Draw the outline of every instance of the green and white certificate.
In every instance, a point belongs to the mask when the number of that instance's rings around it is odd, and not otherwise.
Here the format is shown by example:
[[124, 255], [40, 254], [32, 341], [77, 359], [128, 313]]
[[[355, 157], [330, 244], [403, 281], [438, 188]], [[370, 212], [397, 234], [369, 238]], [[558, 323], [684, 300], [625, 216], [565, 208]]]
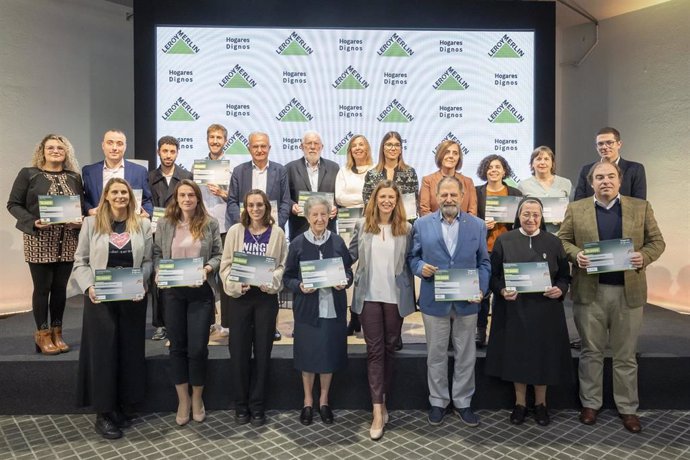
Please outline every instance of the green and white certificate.
[[481, 290], [479, 284], [478, 269], [438, 269], [434, 276], [434, 297], [436, 301], [460, 301], [477, 300], [481, 298]]
[[347, 284], [347, 277], [345, 273], [343, 262], [341, 257], [317, 260], [305, 261], [300, 261], [300, 269], [302, 278], [302, 282], [305, 288], [325, 288]]
[[195, 258], [169, 259], [160, 259], [157, 285], [161, 288], [176, 287], [194, 287], [203, 285], [204, 280], [203, 275], [203, 257]]
[[154, 207], [153, 210], [153, 214], [151, 217], [151, 229], [154, 234], [156, 232], [158, 220], [163, 217], [164, 217], [165, 213], [165, 208], [161, 207]]
[[634, 251], [632, 240], [628, 238], [624, 239], [615, 239], [596, 242], [589, 242], [584, 244], [584, 254], [590, 259], [590, 265], [586, 270], [588, 274], [595, 274], [631, 270], [635, 269], [630, 260], [631, 255]]
[[345, 242], [348, 246], [352, 238], [355, 227], [358, 220], [363, 217], [364, 208], [340, 208], [338, 212], [337, 227], [338, 234]]
[[403, 206], [405, 210], [407, 220], [413, 220], [418, 217], [417, 210], [417, 206], [416, 197], [415, 193], [405, 193], [401, 195], [401, 197], [403, 202]]
[[145, 294], [143, 275], [142, 268], [121, 268], [117, 269], [99, 269], [95, 270], [95, 282], [94, 286], [97, 299], [102, 302], [128, 300], [141, 299]]
[[230, 160], [195, 159], [193, 165], [192, 170], [194, 182], [200, 185], [214, 184], [226, 190], [229, 188], [231, 175]]
[[272, 257], [253, 255], [240, 252], [234, 252], [230, 273], [227, 279], [234, 281], [255, 286], [260, 286], [273, 283], [273, 275], [276, 265], [276, 259]]
[[549, 269], [548, 262], [528, 262], [524, 263], [503, 263], [505, 285], [508, 290], [513, 289], [520, 293], [531, 293], [544, 292], [552, 286], [551, 276]]
[[39, 207], [39, 216], [42, 224], [78, 223], [82, 222], [82, 214], [81, 201], [79, 195], [39, 195], [38, 199]]
[[514, 223], [519, 203], [522, 197], [516, 196], [486, 196], [485, 214], [485, 218], [493, 218], [496, 223]]
[[543, 218], [545, 223], [559, 223], [563, 222], [565, 214], [569, 201], [568, 197], [538, 197], [543, 205]]

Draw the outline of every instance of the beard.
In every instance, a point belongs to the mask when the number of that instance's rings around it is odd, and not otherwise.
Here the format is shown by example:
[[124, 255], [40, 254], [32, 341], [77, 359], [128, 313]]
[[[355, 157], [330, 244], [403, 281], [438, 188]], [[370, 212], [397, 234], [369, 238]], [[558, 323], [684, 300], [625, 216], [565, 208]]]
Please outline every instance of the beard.
[[454, 204], [444, 204], [441, 208], [442, 216], [451, 218], [457, 216], [459, 213], [459, 206]]

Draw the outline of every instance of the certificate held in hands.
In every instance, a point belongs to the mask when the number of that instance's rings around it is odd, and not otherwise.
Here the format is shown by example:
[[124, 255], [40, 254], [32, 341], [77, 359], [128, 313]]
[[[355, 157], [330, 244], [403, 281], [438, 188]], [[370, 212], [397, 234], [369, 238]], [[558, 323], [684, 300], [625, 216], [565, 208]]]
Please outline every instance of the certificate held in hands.
[[228, 276], [228, 280], [259, 287], [267, 284], [271, 285], [273, 282], [273, 274], [276, 264], [276, 259], [272, 257], [253, 255], [234, 251], [230, 274]]
[[543, 293], [552, 286], [552, 282], [549, 270], [548, 262], [527, 262], [525, 263], [504, 263], [503, 265], [506, 290], [515, 290], [519, 293]]
[[141, 268], [120, 268], [118, 269], [99, 269], [95, 270], [95, 282], [94, 287], [97, 300], [104, 302], [141, 299], [145, 295], [145, 291], [143, 283], [143, 273]]
[[214, 184], [226, 190], [230, 187], [229, 186], [231, 176], [230, 165], [230, 160], [195, 159], [193, 164], [192, 171], [194, 180], [197, 184], [202, 185]]
[[305, 261], [300, 261], [300, 270], [302, 278], [302, 282], [305, 288], [324, 288], [343, 285], [347, 284], [347, 277], [345, 273], [343, 262], [341, 257], [317, 260]]
[[79, 195], [39, 195], [38, 199], [39, 205], [39, 216], [42, 224], [78, 223], [82, 222], [82, 216], [81, 201]]
[[157, 285], [161, 288], [178, 287], [197, 287], [203, 285], [204, 280], [203, 275], [203, 257], [195, 258], [171, 259], [162, 259], [159, 264], [158, 281]]
[[481, 290], [479, 286], [478, 269], [441, 269], [436, 271], [434, 278], [434, 297], [436, 301], [458, 301], [481, 300]]
[[596, 242], [589, 242], [584, 244], [584, 255], [588, 257], [590, 261], [590, 265], [586, 268], [587, 274], [595, 274], [631, 270], [635, 269], [632, 264], [630, 258], [634, 250], [633, 244], [631, 239], [627, 238], [625, 239], [615, 239]]
[[364, 208], [342, 208], [338, 210], [337, 227], [338, 234], [345, 242], [348, 246], [352, 238], [357, 221], [363, 217]]
[[485, 215], [486, 218], [493, 218], [496, 223], [514, 223], [519, 203], [522, 197], [518, 196], [486, 196]]

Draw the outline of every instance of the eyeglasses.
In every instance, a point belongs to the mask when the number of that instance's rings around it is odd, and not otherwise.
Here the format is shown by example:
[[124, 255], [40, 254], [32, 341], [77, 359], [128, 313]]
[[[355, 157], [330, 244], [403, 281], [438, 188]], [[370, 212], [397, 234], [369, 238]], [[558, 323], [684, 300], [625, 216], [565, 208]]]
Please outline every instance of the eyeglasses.
[[607, 141], [597, 142], [596, 145], [598, 148], [607, 147], [611, 147], [617, 143], [618, 141], [613, 140], [609, 140]]
[[402, 148], [400, 143], [385, 143], [384, 146], [385, 148], [390, 150]]

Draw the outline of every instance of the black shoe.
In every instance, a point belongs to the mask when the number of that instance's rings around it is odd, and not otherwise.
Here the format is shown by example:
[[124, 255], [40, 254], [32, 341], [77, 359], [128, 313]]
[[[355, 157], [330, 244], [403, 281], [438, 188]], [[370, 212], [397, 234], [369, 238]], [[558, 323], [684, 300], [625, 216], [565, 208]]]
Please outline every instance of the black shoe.
[[523, 423], [526, 417], [527, 413], [527, 408], [524, 406], [516, 404], [510, 416], [510, 422], [515, 425], [519, 425]]
[[274, 341], [280, 341], [282, 338], [282, 336], [280, 332], [276, 329], [274, 333], [273, 340]]
[[395, 347], [395, 351], [399, 351], [403, 349], [403, 344], [402, 337], [401, 334], [398, 338], [398, 340]]
[[550, 421], [548, 410], [544, 404], [540, 404], [535, 406], [534, 411], [534, 418], [537, 424], [541, 426], [545, 426], [549, 425]]
[[123, 435], [122, 431], [117, 427], [117, 425], [104, 414], [98, 414], [94, 427], [96, 432], [106, 439], [120, 439]]
[[313, 407], [311, 406], [304, 406], [300, 414], [300, 422], [304, 425], [306, 426], [311, 424], [313, 420]]
[[322, 405], [319, 410], [322, 421], [326, 424], [332, 424], [334, 418], [333, 413], [331, 409], [328, 405]]
[[117, 411], [112, 411], [114, 412], [107, 413], [106, 417], [112, 421], [118, 428], [128, 428], [132, 426], [131, 419], [127, 418], [124, 413]]
[[246, 424], [250, 422], [250, 414], [248, 410], [246, 409], [236, 409], [235, 414], [235, 420], [237, 424], [242, 425]]
[[486, 328], [478, 328], [477, 331], [475, 339], [476, 345], [478, 348], [482, 348], [486, 346], [487, 337], [487, 333]]
[[266, 419], [265, 415], [263, 411], [259, 412], [254, 412], [252, 413], [250, 422], [252, 426], [257, 427], [263, 426], [265, 424], [266, 420]]
[[359, 320], [359, 315], [356, 313], [352, 313], [351, 311], [351, 318], [349, 323], [347, 327], [347, 335], [350, 336], [354, 336], [356, 332], [357, 333], [361, 331], [361, 324]]
[[158, 327], [153, 335], [151, 339], [155, 341], [165, 340], [167, 337], [167, 332], [165, 327]]

